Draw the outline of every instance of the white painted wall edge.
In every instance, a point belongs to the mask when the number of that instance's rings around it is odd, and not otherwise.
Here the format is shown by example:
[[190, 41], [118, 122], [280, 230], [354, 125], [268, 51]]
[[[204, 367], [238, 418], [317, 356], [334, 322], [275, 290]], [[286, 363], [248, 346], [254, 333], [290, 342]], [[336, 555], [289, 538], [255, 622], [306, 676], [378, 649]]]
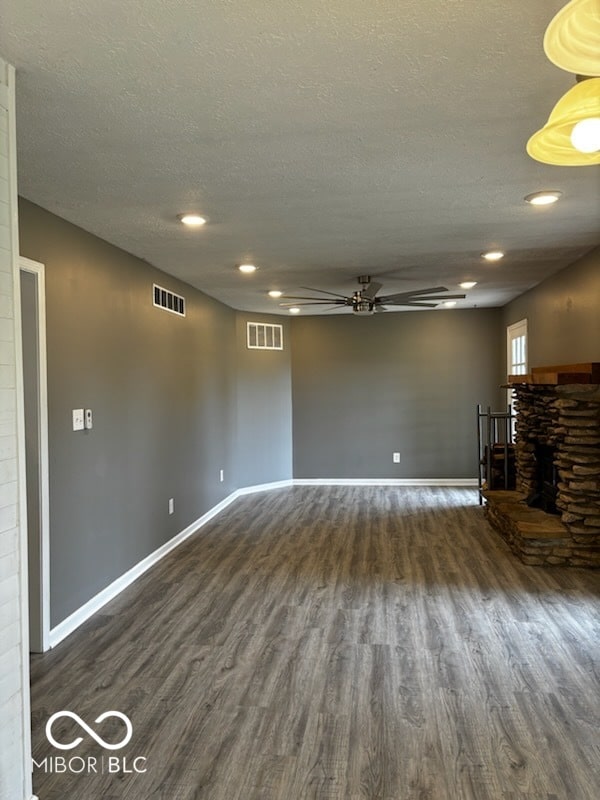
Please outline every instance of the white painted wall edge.
[[40, 573], [39, 578], [41, 586], [40, 623], [40, 640], [35, 644], [41, 647], [41, 652], [46, 652], [49, 648], [50, 613], [49, 536], [49, 480], [47, 367], [45, 281], [45, 265], [20, 255], [19, 262], [19, 272], [24, 271], [34, 275], [36, 279], [36, 293], [38, 308], [38, 364], [39, 396], [38, 400], [39, 418], [39, 463], [38, 467], [40, 494]]
[[20, 724], [21, 728], [20, 745], [23, 775], [22, 790], [25, 797], [32, 793], [31, 731], [30, 727], [31, 713], [29, 684], [30, 678], [29, 644], [27, 518], [25, 454], [26, 450], [24, 405], [20, 281], [19, 258], [18, 194], [15, 68], [0, 58], [0, 70], [5, 71], [7, 83], [2, 85], [2, 107], [7, 110], [8, 136], [8, 150], [6, 154], [8, 163], [8, 205], [4, 204], [9, 215], [10, 237], [9, 252], [11, 260], [13, 307], [13, 322], [15, 365], [16, 423], [17, 500], [18, 518], [17, 526], [18, 538], [17, 549], [19, 556], [17, 600], [19, 604], [21, 665], [21, 677], [19, 690], [21, 705]]
[[104, 606], [160, 560], [220, 513], [239, 497], [258, 492], [267, 491], [299, 485], [366, 485], [415, 486], [477, 486], [477, 479], [292, 479], [245, 487], [236, 490], [191, 524], [106, 587], [55, 627], [50, 630], [49, 643], [51, 648], [56, 646]]

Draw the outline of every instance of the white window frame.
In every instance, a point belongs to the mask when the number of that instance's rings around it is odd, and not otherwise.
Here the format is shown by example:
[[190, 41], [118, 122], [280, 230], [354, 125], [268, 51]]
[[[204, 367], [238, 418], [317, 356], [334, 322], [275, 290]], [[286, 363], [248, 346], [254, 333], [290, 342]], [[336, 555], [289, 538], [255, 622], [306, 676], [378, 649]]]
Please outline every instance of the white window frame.
[[507, 326], [507, 375], [516, 374], [521, 374], [526, 375], [528, 372], [528, 321], [526, 318]]
[[[507, 355], [506, 366], [507, 376], [513, 374], [518, 374], [527, 375], [529, 369], [528, 352], [528, 320], [526, 318], [507, 326]], [[507, 389], [507, 405], [513, 406], [515, 398], [513, 388]], [[513, 438], [515, 433], [513, 417], [512, 432]], [[513, 353], [516, 345], [517, 353]], [[517, 358], [512, 358], [514, 354]], [[517, 343], [521, 340], [520, 344]]]

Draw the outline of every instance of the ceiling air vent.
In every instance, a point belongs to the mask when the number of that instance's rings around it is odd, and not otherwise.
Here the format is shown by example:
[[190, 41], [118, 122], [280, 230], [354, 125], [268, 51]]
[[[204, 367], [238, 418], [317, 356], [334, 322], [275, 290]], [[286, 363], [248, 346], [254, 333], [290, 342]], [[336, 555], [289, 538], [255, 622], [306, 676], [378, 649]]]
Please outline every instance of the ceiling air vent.
[[185, 316], [185, 298], [174, 293], [154, 283], [153, 288], [153, 305], [181, 316]]
[[280, 324], [272, 324], [252, 322], [247, 322], [247, 345], [248, 349], [274, 350], [283, 350], [283, 326]]

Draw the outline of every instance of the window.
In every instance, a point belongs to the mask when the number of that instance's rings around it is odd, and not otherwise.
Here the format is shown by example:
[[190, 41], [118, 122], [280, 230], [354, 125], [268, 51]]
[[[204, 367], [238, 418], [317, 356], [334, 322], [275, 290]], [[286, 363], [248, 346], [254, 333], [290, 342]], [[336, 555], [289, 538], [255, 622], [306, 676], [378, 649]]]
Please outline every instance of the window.
[[507, 327], [507, 373], [510, 375], [526, 375], [528, 370], [527, 345], [527, 320], [525, 319]]
[[278, 350], [283, 350], [283, 328], [281, 324], [272, 324], [252, 322], [247, 322], [247, 345], [248, 349]]
[[[508, 375], [526, 375], [528, 371], [527, 322], [527, 318], [507, 327], [507, 371]], [[513, 406], [515, 397], [513, 389], [507, 390], [507, 404]], [[514, 440], [515, 430], [515, 421], [513, 417], [511, 433]]]

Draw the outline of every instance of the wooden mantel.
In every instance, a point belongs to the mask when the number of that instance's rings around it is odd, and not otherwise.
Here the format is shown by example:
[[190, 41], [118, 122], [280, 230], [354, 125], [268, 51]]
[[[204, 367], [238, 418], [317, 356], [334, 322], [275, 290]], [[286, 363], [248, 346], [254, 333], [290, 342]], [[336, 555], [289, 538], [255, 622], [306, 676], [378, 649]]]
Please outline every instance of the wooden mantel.
[[575, 384], [600, 384], [600, 362], [586, 362], [574, 364], [534, 367], [529, 374], [521, 375], [508, 375], [508, 384], [558, 385]]

